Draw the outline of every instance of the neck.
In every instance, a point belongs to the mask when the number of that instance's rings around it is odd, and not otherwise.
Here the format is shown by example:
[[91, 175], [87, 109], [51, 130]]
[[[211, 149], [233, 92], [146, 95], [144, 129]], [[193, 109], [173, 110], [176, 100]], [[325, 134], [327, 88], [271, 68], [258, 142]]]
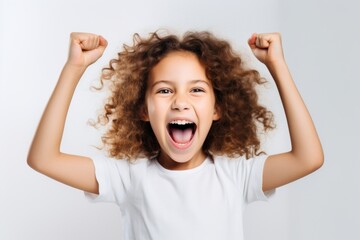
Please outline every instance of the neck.
[[172, 159], [167, 155], [164, 153], [160, 153], [158, 157], [158, 162], [165, 168], [169, 170], [187, 170], [198, 167], [199, 166], [204, 162], [207, 156], [205, 153], [201, 151], [201, 152], [197, 154], [190, 159], [185, 161], [177, 161], [173, 159]]

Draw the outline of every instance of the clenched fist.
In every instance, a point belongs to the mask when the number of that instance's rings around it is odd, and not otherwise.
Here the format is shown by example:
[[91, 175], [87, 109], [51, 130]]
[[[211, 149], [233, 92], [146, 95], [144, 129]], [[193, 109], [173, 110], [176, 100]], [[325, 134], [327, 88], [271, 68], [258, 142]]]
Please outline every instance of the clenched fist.
[[70, 38], [70, 46], [67, 64], [78, 67], [82, 67], [86, 68], [87, 67], [99, 59], [102, 55], [107, 45], [107, 41], [102, 36], [94, 34], [88, 33], [71, 33]]

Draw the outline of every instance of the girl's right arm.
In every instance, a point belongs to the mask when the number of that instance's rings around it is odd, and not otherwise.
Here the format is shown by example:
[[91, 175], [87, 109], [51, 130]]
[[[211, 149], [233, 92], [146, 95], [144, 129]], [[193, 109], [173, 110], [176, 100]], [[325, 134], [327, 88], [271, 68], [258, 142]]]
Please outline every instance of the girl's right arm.
[[72, 97], [78, 82], [88, 66], [95, 62], [99, 58], [101, 57], [107, 45], [107, 41], [102, 37], [97, 35], [86, 33], [71, 33], [69, 57], [62, 71], [57, 84], [47, 105], [41, 119], [28, 154], [27, 163], [35, 170], [70, 186], [92, 193], [98, 193], [98, 184], [96, 179], [94, 166], [90, 158], [62, 153], [60, 148], [66, 117]]

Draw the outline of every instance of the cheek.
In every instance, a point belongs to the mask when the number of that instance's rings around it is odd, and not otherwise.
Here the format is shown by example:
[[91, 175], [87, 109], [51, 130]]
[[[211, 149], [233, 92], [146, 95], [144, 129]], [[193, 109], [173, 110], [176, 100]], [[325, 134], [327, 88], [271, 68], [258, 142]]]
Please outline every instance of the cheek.
[[150, 102], [148, 102], [147, 105], [147, 111], [149, 115], [153, 114], [156, 108], [154, 108], [154, 105]]
[[154, 111], [154, 103], [153, 98], [152, 98], [148, 96], [146, 96], [145, 100], [147, 112], [150, 113], [153, 111]]
[[160, 101], [156, 101], [153, 99], [148, 99], [147, 102], [147, 110], [149, 118], [150, 119], [157, 119], [161, 116], [164, 111], [165, 107]]
[[156, 117], [156, 109], [153, 104], [150, 103], [150, 105], [148, 102], [147, 107], [147, 111], [148, 119], [151, 120], [152, 120], [155, 115]]
[[203, 131], [208, 131], [210, 128], [213, 122], [214, 118], [214, 108], [208, 105], [209, 104], [205, 104], [201, 106], [200, 104], [198, 107], [198, 112], [197, 112], [199, 119], [201, 127], [202, 130], [203, 128]]
[[201, 101], [196, 102], [197, 108], [198, 109], [203, 112], [202, 113], [202, 114], [206, 114], [207, 116], [211, 115], [212, 116], [214, 114], [215, 110], [215, 102], [214, 100], [210, 98], [211, 99], [205, 99]]

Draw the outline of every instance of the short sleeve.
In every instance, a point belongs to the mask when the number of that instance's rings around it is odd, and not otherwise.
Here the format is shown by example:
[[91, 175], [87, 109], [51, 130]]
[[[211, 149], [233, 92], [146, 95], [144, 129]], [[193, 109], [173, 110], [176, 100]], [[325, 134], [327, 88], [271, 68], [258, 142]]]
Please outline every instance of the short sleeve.
[[266, 201], [275, 193], [275, 189], [273, 190], [264, 192], [262, 189], [263, 176], [264, 166], [266, 161], [268, 157], [267, 155], [263, 155], [252, 158], [246, 160], [244, 159], [239, 162], [240, 178], [243, 186], [245, 201], [246, 203], [250, 203], [256, 201]]
[[85, 192], [85, 196], [92, 202], [109, 202], [116, 203], [120, 205], [126, 195], [126, 192], [129, 187], [130, 183], [129, 174], [129, 165], [128, 161], [124, 160], [118, 160], [101, 156], [97, 156], [92, 158], [95, 169], [95, 173], [96, 177], [99, 187], [99, 195]]

